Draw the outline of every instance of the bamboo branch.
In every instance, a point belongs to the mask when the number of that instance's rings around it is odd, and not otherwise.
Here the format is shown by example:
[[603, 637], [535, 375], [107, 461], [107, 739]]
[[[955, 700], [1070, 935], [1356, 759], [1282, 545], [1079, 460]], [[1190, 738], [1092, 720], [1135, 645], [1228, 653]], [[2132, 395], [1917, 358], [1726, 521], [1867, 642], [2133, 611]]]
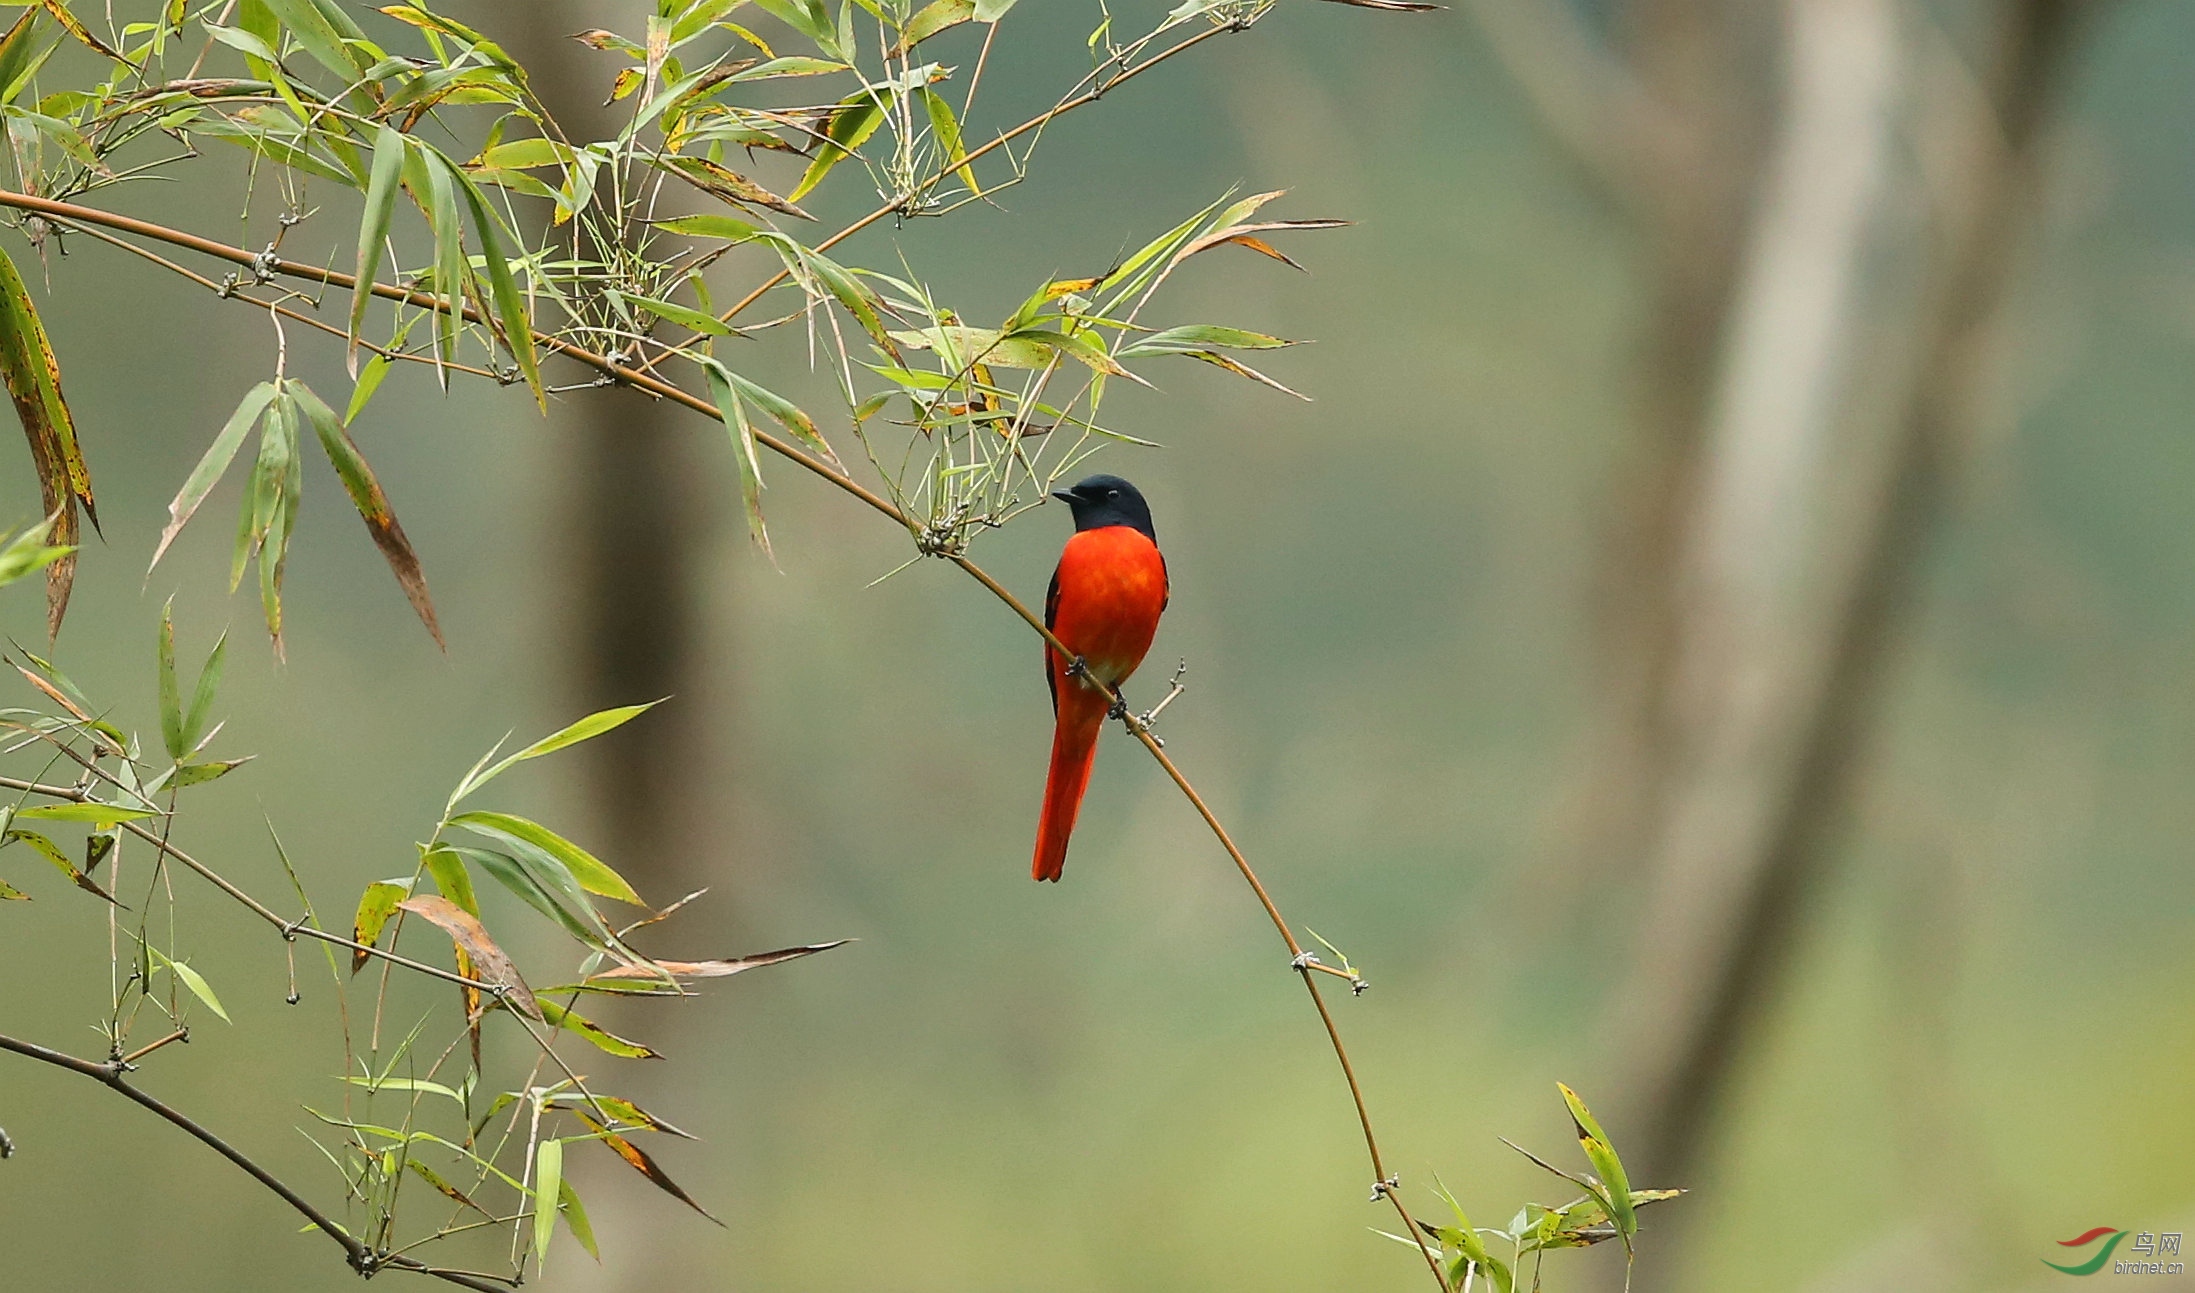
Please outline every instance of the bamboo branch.
[[381, 1270], [399, 1270], [426, 1275], [463, 1287], [497, 1293], [502, 1286], [465, 1273], [430, 1267], [409, 1257], [378, 1253], [358, 1240], [259, 1163], [192, 1118], [124, 1080], [129, 1066], [120, 1060], [100, 1063], [0, 1034], [0, 1049], [92, 1078], [169, 1122], [223, 1156], [289, 1205], [344, 1250], [348, 1264], [361, 1275], [369, 1277]]
[[[355, 290], [355, 277], [330, 269], [255, 253], [137, 218], [17, 192], [0, 190], [0, 205], [114, 229], [255, 268], [255, 272], [303, 279]], [[1124, 721], [1195, 807], [1240, 871], [1294, 958], [1301, 958], [1303, 950], [1253, 868], [1205, 802], [1143, 724], [1130, 712]], [[1350, 1090], [1375, 1175], [1373, 1198], [1385, 1196], [1412, 1235], [1421, 1233], [1396, 1191], [1396, 1178], [1387, 1173], [1355, 1070], [1324, 1000], [1307, 967], [1295, 965], [1317, 1009]], [[533, 342], [638, 390], [673, 401], [721, 423], [724, 416], [715, 406], [662, 379], [560, 339], [535, 332]], [[756, 427], [754, 439], [910, 531], [914, 525], [900, 509], [841, 470], [812, 457], [777, 436]], [[446, 978], [455, 977], [305, 926], [292, 925], [209, 870], [171, 850], [171, 855], [282, 928], [374, 954]], [[1028, 606], [968, 557], [952, 553], [948, 559], [990, 591], [1064, 657], [1074, 655]], [[373, 282], [367, 289], [375, 297], [402, 301], [423, 309], [449, 312], [451, 304], [426, 293]], [[1110, 702], [1117, 703], [1120, 695], [1093, 677], [1086, 680]], [[1434, 1257], [1421, 1252], [1444, 1293], [1447, 1284]], [[123, 827], [167, 849], [155, 836], [128, 822]], [[460, 316], [477, 322], [478, 312], [466, 305], [458, 309]], [[69, 797], [74, 793], [57, 787], [40, 789]], [[1197, 40], [1228, 29], [1215, 27]]]

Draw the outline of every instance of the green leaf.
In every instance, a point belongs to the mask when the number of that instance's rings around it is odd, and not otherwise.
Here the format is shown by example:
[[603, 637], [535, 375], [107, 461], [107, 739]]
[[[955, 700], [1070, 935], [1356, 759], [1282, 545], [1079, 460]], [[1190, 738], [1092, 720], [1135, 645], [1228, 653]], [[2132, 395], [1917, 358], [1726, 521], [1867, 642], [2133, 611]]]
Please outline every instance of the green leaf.
[[[445, 846], [471, 865], [477, 865], [499, 883], [582, 942], [599, 950], [608, 950], [608, 930], [581, 894], [576, 881], [554, 859], [538, 854], [523, 860], [501, 852], [460, 846]], [[566, 895], [570, 908], [556, 896], [559, 892]]]
[[34, 57], [37, 52], [37, 39], [35, 35], [35, 21], [42, 11], [33, 7], [26, 10], [0, 39], [0, 101], [12, 101], [14, 87], [34, 69]]
[[347, 81], [356, 78], [365, 68], [347, 48], [326, 15], [309, 0], [262, 0], [314, 59]]
[[177, 535], [225, 472], [252, 426], [279, 394], [274, 383], [261, 382], [250, 389], [223, 427], [168, 506], [169, 522], [163, 531], [148, 570], [157, 564]]
[[865, 88], [844, 100], [834, 113], [826, 133], [827, 142], [820, 148], [800, 182], [787, 199], [795, 203], [818, 186], [833, 167], [850, 155], [872, 136], [885, 119], [884, 97], [877, 90]]
[[578, 1014], [552, 1001], [544, 995], [537, 1000], [549, 1025], [575, 1032], [606, 1053], [626, 1058], [662, 1058], [661, 1054], [646, 1045], [616, 1035]]
[[[32, 463], [40, 483], [44, 514], [52, 520], [51, 539], [56, 546], [74, 547], [78, 534], [77, 505], [97, 524], [90, 482], [72, 418], [61, 392], [58, 362], [29, 290], [10, 259], [0, 251], [0, 375], [12, 399], [28, 441]], [[46, 566], [49, 637], [58, 634], [73, 583], [74, 556], [63, 556]]]
[[435, 883], [440, 894], [477, 919], [479, 913], [477, 898], [463, 858], [454, 850], [447, 847], [437, 847], [423, 851], [423, 866]]
[[1120, 358], [1173, 353], [1184, 353], [1213, 348], [1254, 349], [1276, 349], [1298, 344], [1285, 339], [1235, 328], [1212, 325], [1187, 325], [1168, 329], [1134, 341], [1117, 353]]
[[479, 156], [477, 165], [484, 168], [503, 169], [525, 169], [550, 165], [568, 164], [575, 155], [570, 146], [555, 140], [537, 136], [516, 140], [486, 149]]
[[593, 713], [505, 758], [482, 772], [478, 768], [464, 780], [450, 801], [453, 805], [516, 763], [553, 753], [611, 731], [661, 703], [653, 700], [645, 704], [613, 708]]
[[560, 1182], [559, 1200], [566, 1224], [573, 1236], [595, 1260], [600, 1261], [599, 1249], [589, 1220], [579, 1196], [568, 1178]]
[[188, 990], [225, 1022], [232, 1022], [209, 984], [202, 975], [184, 962], [172, 960], [157, 949], [147, 945], [147, 950], [153, 958], [172, 971]]
[[654, 226], [669, 232], [694, 237], [715, 238], [737, 243], [748, 241], [765, 232], [752, 223], [732, 217], [719, 215], [694, 215], [669, 220], [652, 222]]
[[181, 764], [177, 767], [173, 784], [179, 788], [210, 782], [223, 776], [250, 761], [253, 755], [241, 758]]
[[933, 132], [951, 167], [972, 195], [981, 196], [981, 191], [971, 165], [966, 164], [967, 151], [964, 146], [959, 124], [950, 105], [942, 96], [925, 86], [916, 91], [932, 124]]
[[[354, 920], [353, 941], [370, 948], [376, 945], [380, 933], [400, 902], [410, 896], [413, 882], [411, 877], [398, 877], [369, 884], [363, 891]], [[368, 952], [354, 949], [352, 970], [355, 975], [371, 958]]]
[[620, 298], [652, 314], [700, 333], [716, 336], [732, 336], [733, 330], [710, 314], [693, 308], [657, 299], [619, 292]]
[[952, 27], [973, 20], [977, 11], [975, 0], [934, 0], [915, 14], [902, 31], [900, 39], [891, 49], [889, 57], [900, 57], [922, 41]]
[[732, 438], [735, 458], [739, 468], [742, 505], [748, 520], [751, 540], [774, 562], [761, 505], [762, 476], [753, 427], [730, 371], [712, 358], [703, 355], [700, 362], [721, 418]]
[[187, 753], [197, 747], [220, 683], [225, 652], [226, 632], [225, 628], [210, 652], [199, 674], [189, 709], [185, 713], [182, 726], [182, 743]]
[[467, 203], [482, 251], [497, 327], [542, 412], [546, 413], [546, 393], [540, 376], [529, 312], [499, 242], [493, 214], [475, 185], [451, 163], [444, 159]]
[[312, 423], [325, 452], [366, 527], [416, 613], [439, 647], [444, 645], [420, 563], [375, 474], [333, 411], [301, 382], [291, 380], [288, 386], [298, 405]]
[[[0, 842], [22, 842], [28, 844], [79, 887], [118, 907], [122, 905], [102, 889], [71, 861], [51, 839], [37, 832], [10, 828], [0, 838]], [[19, 817], [27, 815], [27, 810], [20, 810], [13, 815]]]
[[[358, 343], [373, 282], [378, 269], [410, 145], [408, 139], [392, 125], [382, 124], [376, 137], [373, 163], [359, 232], [354, 286], [348, 327], [349, 345], [347, 362], [351, 376], [358, 378], [357, 358]], [[353, 399], [360, 408], [364, 403]]]
[[833, 466], [843, 468], [813, 420], [789, 401], [726, 367], [723, 376], [737, 391], [742, 401], [763, 411]]
[[1589, 1110], [1573, 1090], [1558, 1082], [1558, 1087], [1569, 1110], [1582, 1148], [1595, 1173], [1606, 1188], [1612, 1209], [1612, 1218], [1629, 1248], [1629, 1239], [1637, 1230], [1636, 1215], [1626, 1172], [1612, 1145]]
[[157, 649], [158, 698], [164, 746], [173, 761], [180, 763], [189, 749], [184, 741], [180, 688], [176, 673], [171, 597], [163, 606]]
[[505, 813], [475, 810], [452, 817], [450, 823], [488, 837], [508, 841], [521, 841], [552, 856], [566, 867], [583, 889], [637, 906], [646, 905], [622, 877], [584, 849], [536, 822]]
[[52, 527], [49, 523], [42, 521], [25, 528], [21, 533], [10, 538], [0, 548], [0, 586], [11, 584], [75, 552], [75, 547], [50, 546], [45, 543], [46, 536]]
[[976, 21], [991, 23], [999, 21], [1015, 4], [1017, 0], [976, 0], [974, 17]]
[[15, 810], [14, 817], [20, 820], [50, 820], [97, 823], [103, 826], [123, 821], [138, 820], [159, 815], [152, 809], [122, 807], [110, 804], [87, 802], [72, 802], [61, 804], [31, 806]]
[[557, 1216], [557, 1202], [561, 1195], [562, 1179], [563, 1141], [555, 1139], [545, 1139], [538, 1144], [535, 1151], [535, 1195], [533, 1237], [537, 1265], [544, 1262]]

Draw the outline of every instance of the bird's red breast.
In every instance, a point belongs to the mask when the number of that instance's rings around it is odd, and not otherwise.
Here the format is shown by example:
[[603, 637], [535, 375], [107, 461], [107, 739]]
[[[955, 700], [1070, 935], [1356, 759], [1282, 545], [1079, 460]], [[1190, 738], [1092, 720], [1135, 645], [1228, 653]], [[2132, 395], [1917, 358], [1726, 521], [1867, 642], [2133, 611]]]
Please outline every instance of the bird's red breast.
[[1153, 539], [1130, 525], [1105, 525], [1076, 532], [1065, 545], [1047, 597], [1045, 622], [1072, 654], [1064, 655], [1046, 643], [1045, 664], [1055, 712], [1055, 734], [1032, 871], [1038, 880], [1058, 880], [1094, 760], [1095, 746], [1109, 707], [1105, 693], [1068, 670], [1078, 655], [1092, 675], [1115, 689], [1134, 672], [1149, 649], [1169, 595], [1166, 565]]
[[[1164, 560], [1153, 540], [1129, 526], [1109, 526], [1075, 533], [1065, 544], [1047, 601], [1046, 622], [1065, 645], [1084, 659], [1091, 672], [1114, 687], [1134, 673], [1147, 652], [1168, 599], [1168, 580]], [[1087, 691], [1078, 680], [1067, 680], [1064, 672], [1069, 662], [1048, 647], [1056, 708], [1062, 686], [1070, 682]]]

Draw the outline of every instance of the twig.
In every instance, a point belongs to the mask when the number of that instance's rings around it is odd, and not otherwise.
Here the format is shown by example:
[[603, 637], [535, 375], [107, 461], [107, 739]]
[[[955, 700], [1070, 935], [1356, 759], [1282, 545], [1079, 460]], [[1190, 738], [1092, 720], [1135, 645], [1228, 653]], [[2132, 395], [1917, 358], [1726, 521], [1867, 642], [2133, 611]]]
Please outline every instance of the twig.
[[[357, 279], [340, 271], [255, 253], [137, 218], [18, 192], [0, 190], [0, 205], [111, 228], [194, 250], [233, 263], [258, 266], [271, 273], [356, 290]], [[1228, 853], [1294, 957], [1303, 951], [1257, 874], [1210, 809], [1141, 720], [1130, 713], [1127, 725], [1189, 800]], [[1413, 1235], [1417, 1225], [1391, 1184], [1354, 1068], [1330, 1011], [1307, 968], [1299, 971], [1347, 1081], [1377, 1181], [1374, 1196], [1384, 1195]], [[724, 415], [713, 405], [645, 371], [537, 331], [534, 344], [583, 364], [638, 390], [679, 404], [721, 423]], [[897, 506], [844, 473], [759, 427], [753, 429], [753, 439], [914, 533], [914, 524]], [[170, 849], [170, 854], [287, 932], [303, 934], [374, 955], [438, 977], [496, 992], [495, 985], [481, 984], [304, 925], [289, 923], [203, 866]], [[987, 588], [1063, 656], [1074, 655], [1021, 600], [965, 555], [946, 553], [946, 558]], [[452, 303], [423, 292], [372, 282], [369, 294], [444, 313], [453, 311]], [[1230, 28], [1213, 27], [1136, 66], [1142, 70]], [[819, 251], [897, 208], [886, 206], [818, 246]], [[1103, 92], [1095, 89], [1036, 120], [1039, 124]], [[721, 317], [729, 318], [785, 276], [780, 274]], [[1028, 125], [970, 153], [972, 158], [1036, 125]], [[123, 827], [165, 849], [155, 836], [128, 822]], [[1120, 701], [1117, 691], [1089, 680], [1111, 704]], [[461, 305], [454, 311], [471, 322], [481, 319], [474, 307]], [[1436, 1262], [1428, 1256], [1428, 1267], [1446, 1291]], [[39, 787], [39, 792], [76, 797], [61, 788]]]
[[232, 1162], [281, 1199], [342, 1248], [352, 1269], [369, 1276], [381, 1269], [403, 1270], [430, 1276], [470, 1289], [499, 1293], [503, 1287], [466, 1273], [433, 1268], [409, 1258], [378, 1254], [344, 1230], [271, 1172], [192, 1118], [125, 1081], [125, 1067], [119, 1060], [103, 1064], [0, 1034], [0, 1049], [74, 1072], [100, 1082], [174, 1125]]

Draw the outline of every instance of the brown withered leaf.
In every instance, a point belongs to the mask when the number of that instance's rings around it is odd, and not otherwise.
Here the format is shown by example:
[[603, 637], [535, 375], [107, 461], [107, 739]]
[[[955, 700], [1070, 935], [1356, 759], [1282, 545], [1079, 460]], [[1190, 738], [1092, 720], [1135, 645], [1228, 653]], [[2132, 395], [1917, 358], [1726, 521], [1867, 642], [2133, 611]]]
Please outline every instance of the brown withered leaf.
[[583, 1110], [574, 1110], [583, 1122], [599, 1133], [603, 1143], [660, 1189], [689, 1206], [702, 1216], [719, 1225], [724, 1225], [697, 1202], [656, 1164], [652, 1158], [623, 1136], [608, 1131], [607, 1127]]
[[[438, 895], [416, 895], [397, 904], [398, 909], [413, 912], [446, 931], [458, 951], [473, 967], [464, 977], [502, 986], [513, 1008], [536, 1022], [544, 1021], [541, 1008], [510, 958], [494, 941], [480, 921], [449, 900]], [[480, 1014], [477, 994], [468, 1001], [468, 1016], [476, 1022]]]
[[826, 943], [788, 948], [743, 957], [693, 962], [658, 960], [648, 964], [623, 965], [589, 976], [590, 980], [615, 979], [660, 980], [665, 973], [681, 978], [707, 978], [726, 977], [752, 969], [778, 964], [842, 946], [854, 940], [841, 939]]
[[702, 190], [731, 203], [761, 207], [806, 220], [816, 219], [794, 203], [763, 188], [754, 182], [722, 165], [704, 158], [685, 156], [665, 156], [660, 159], [660, 164]]

